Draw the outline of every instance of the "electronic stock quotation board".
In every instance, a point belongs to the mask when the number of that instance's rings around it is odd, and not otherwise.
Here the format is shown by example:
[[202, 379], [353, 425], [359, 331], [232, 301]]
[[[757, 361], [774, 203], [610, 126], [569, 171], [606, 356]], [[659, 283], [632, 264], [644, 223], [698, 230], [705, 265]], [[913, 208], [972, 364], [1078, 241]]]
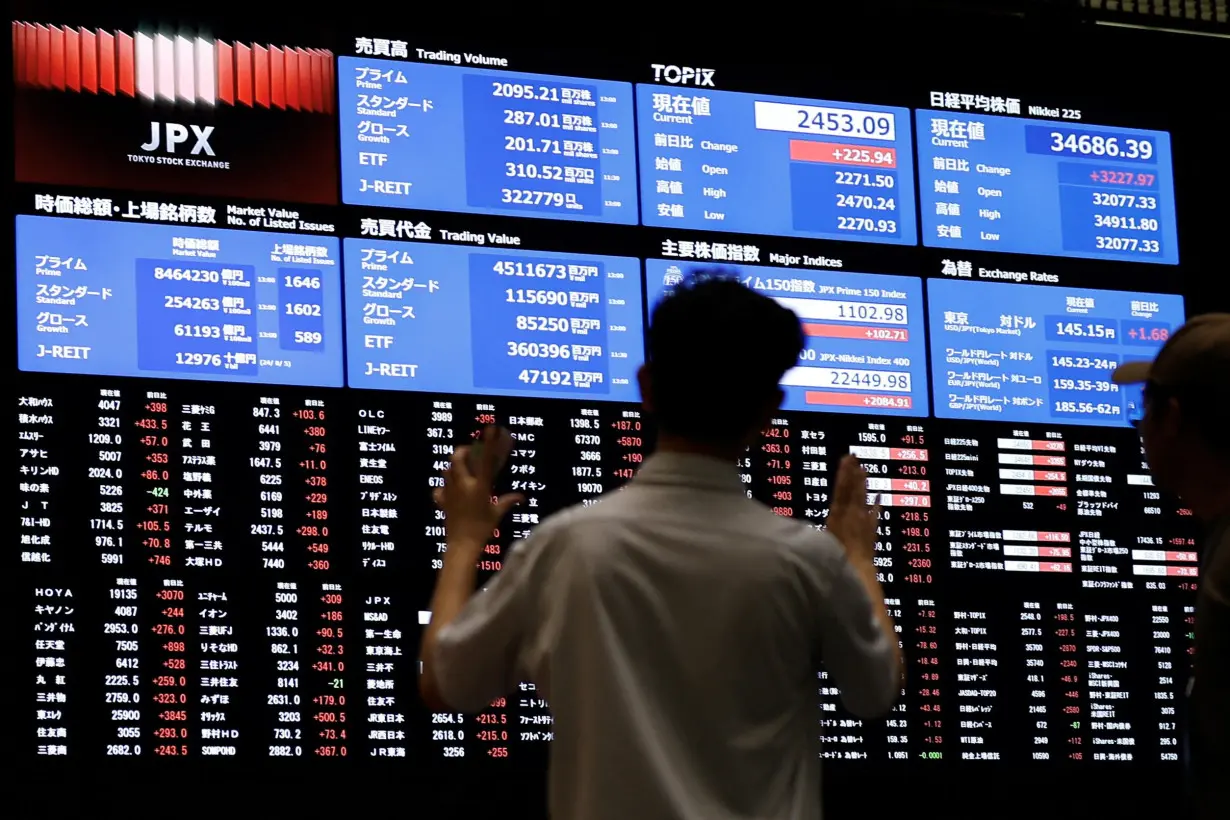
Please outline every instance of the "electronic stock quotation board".
[[486, 424], [506, 424], [518, 437], [505, 480], [528, 498], [488, 544], [479, 569], [497, 573], [509, 545], [559, 508], [592, 502], [632, 478], [653, 444], [634, 384], [650, 308], [697, 265], [720, 265], [800, 316], [807, 347], [784, 379], [785, 406], [737, 466], [749, 493], [779, 513], [822, 525], [838, 459], [856, 453], [884, 510], [876, 559], [909, 666], [900, 703], [885, 720], [860, 721], [845, 713], [824, 670], [816, 670], [816, 730], [823, 758], [854, 766], [1176, 767], [1198, 570], [1190, 515], [1153, 488], [1131, 420], [1139, 398], [1108, 381], [1119, 362], [1150, 357], [1186, 316], [1174, 273], [1178, 258], [1170, 134], [1116, 118], [957, 87], [889, 99], [845, 98], [837, 87], [769, 87], [731, 71], [652, 64], [587, 76], [538, 56], [443, 51], [392, 30], [307, 42], [261, 31], [244, 41], [181, 29], [104, 28], [71, 19], [14, 20], [16, 437], [18, 507], [7, 565], [16, 582], [15, 751], [24, 761], [207, 766], [498, 767], [540, 758], [554, 736], [550, 706], [528, 681], [478, 714], [429, 713], [417, 701], [417, 647], [445, 544], [442, 516], [429, 499], [452, 450]]

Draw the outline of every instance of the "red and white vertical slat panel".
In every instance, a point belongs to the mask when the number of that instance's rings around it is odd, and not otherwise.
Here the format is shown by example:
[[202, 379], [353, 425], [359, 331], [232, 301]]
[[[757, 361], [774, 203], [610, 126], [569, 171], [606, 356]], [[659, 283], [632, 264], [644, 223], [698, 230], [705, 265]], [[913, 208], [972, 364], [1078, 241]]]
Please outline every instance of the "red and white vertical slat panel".
[[83, 93], [127, 96], [181, 105], [227, 105], [333, 114], [336, 77], [332, 52], [321, 49], [216, 41], [179, 35], [115, 32], [13, 21], [12, 32], [14, 78], [17, 85]]
[[114, 95], [116, 91], [116, 37], [111, 33], [99, 29], [98, 34], [98, 42], [99, 90], [104, 93]]
[[283, 50], [285, 65], [285, 77], [287, 108], [293, 110], [300, 110], [299, 60], [298, 53], [295, 49], [288, 47]]
[[76, 92], [81, 91], [81, 56], [80, 35], [78, 30], [73, 28], [65, 28], [63, 32], [64, 40], [64, 65], [65, 85], [68, 90]]
[[213, 42], [197, 37], [193, 42], [195, 73], [194, 82], [197, 102], [206, 105], [214, 105], [217, 100], [216, 92], [217, 84], [216, 50]]
[[50, 83], [53, 88], [64, 91], [65, 85], [65, 62], [63, 29], [51, 25], [49, 29], [50, 73]]
[[283, 109], [287, 108], [286, 95], [286, 76], [284, 56], [285, 50], [276, 46], [270, 46], [268, 57], [269, 61], [270, 91], [271, 104], [273, 108]]
[[[118, 93], [128, 96], [135, 96], [136, 90], [136, 83], [137, 63], [142, 60], [153, 61], [152, 49], [143, 48], [138, 52], [135, 38], [124, 32], [117, 32], [115, 40], [116, 46], [116, 86]], [[144, 42], [144, 46], [149, 47], [152, 43]]]

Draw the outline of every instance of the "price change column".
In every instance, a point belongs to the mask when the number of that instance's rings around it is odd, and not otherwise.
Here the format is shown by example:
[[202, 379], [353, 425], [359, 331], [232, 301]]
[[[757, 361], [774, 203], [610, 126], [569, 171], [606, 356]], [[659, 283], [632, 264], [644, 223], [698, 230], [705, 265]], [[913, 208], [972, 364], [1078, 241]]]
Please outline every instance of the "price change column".
[[932, 551], [931, 491], [932, 473], [928, 435], [919, 423], [886, 417], [876, 421], [845, 420], [845, 449], [859, 458], [868, 473], [869, 501], [882, 505], [875, 560], [887, 603], [898, 629], [908, 675], [902, 698], [883, 726], [872, 729], [878, 743], [883, 737], [884, 749], [876, 754], [880, 759], [934, 761], [944, 759], [946, 717], [942, 699], [951, 685], [951, 671], [939, 663], [952, 649], [942, 626], [942, 572]]
[[[775, 515], [799, 518], [818, 528], [828, 514], [833, 473], [829, 457], [829, 444], [833, 420], [828, 417], [802, 413], [782, 415], [771, 420], [759, 439], [738, 462], [740, 476], [749, 494], [768, 506]], [[838, 760], [865, 760], [871, 756], [873, 747], [867, 736], [870, 726], [841, 708], [839, 690], [826, 669], [816, 671], [818, 706], [818, 730], [822, 758]]]
[[[833, 475], [829, 449], [831, 418], [814, 414], [785, 414], [772, 420], [757, 443], [738, 462], [740, 478], [749, 494], [768, 506], [777, 515], [800, 518], [817, 527], [821, 526], [828, 513]], [[822, 745], [821, 756], [826, 759], [860, 760], [869, 756], [862, 732], [862, 722], [842, 709], [839, 690], [826, 669], [816, 670], [816, 691], [818, 702], [817, 732]]]
[[830, 759], [943, 760], [945, 677], [939, 659], [949, 651], [940, 625], [943, 606], [937, 599], [940, 587], [931, 544], [931, 482], [927, 436], [921, 425], [904, 420], [861, 421], [853, 417], [792, 413], [773, 420], [757, 444], [740, 462], [742, 476], [750, 491], [779, 515], [796, 517], [821, 526], [828, 512], [836, 466], [845, 451], [858, 455], [868, 473], [869, 497], [883, 506], [874, 560], [887, 597], [884, 603], [897, 624], [910, 675], [901, 702], [884, 722], [860, 720], [841, 709], [839, 691], [824, 669], [817, 673], [823, 755]]
[[762, 432], [759, 444], [752, 447], [741, 463], [744, 472], [745, 484], [754, 495], [769, 506], [775, 514], [787, 517], [797, 517], [805, 507], [803, 497], [795, 497], [802, 484], [795, 478], [802, 469], [799, 431], [792, 428], [789, 417], [773, 418], [768, 427]]
[[[134, 422], [136, 454], [146, 467], [139, 472], [135, 502], [136, 526], [146, 564], [156, 569], [138, 598], [142, 606], [117, 607], [116, 615], [137, 616], [140, 608], [149, 619], [148, 631], [153, 634], [145, 653], [147, 673], [141, 676], [147, 701], [157, 706], [150, 729], [152, 754], [162, 757], [196, 757], [202, 753], [202, 730], [207, 721], [226, 716], [224, 711], [213, 709], [222, 693], [207, 691], [207, 676], [189, 678], [188, 670], [201, 664], [195, 638], [208, 637], [208, 630], [190, 607], [198, 576], [192, 572], [192, 585], [187, 584], [188, 568], [196, 564], [194, 526], [188, 519], [191, 509], [187, 504], [172, 504], [172, 488], [177, 496], [188, 497], [190, 483], [203, 485], [206, 474], [212, 482], [213, 472], [189, 470], [188, 454], [192, 448], [191, 423], [184, 419], [184, 434], [180, 436], [180, 407], [164, 391], [136, 388], [128, 393], [138, 400]], [[220, 556], [213, 555], [201, 561], [220, 562]]]
[[363, 694], [352, 685], [356, 673], [347, 663], [358, 647], [351, 590], [342, 588], [347, 569], [344, 551], [338, 549], [336, 514], [342, 505], [336, 501], [337, 459], [342, 458], [336, 426], [344, 420], [322, 399], [304, 395], [288, 402], [284, 409], [289, 475], [286, 511], [290, 517], [288, 556], [307, 571], [296, 592], [302, 608], [296, 607], [296, 619], [302, 616], [308, 653], [305, 662], [303, 709], [302, 717], [307, 750], [317, 758], [342, 758], [351, 754]]

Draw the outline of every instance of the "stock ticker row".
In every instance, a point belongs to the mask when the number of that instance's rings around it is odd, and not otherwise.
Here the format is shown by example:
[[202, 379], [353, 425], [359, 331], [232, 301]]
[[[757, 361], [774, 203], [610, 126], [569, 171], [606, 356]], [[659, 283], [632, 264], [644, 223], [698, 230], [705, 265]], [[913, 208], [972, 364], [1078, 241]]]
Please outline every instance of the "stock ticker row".
[[17, 361], [21, 618], [30, 626], [23, 742], [39, 759], [169, 759], [534, 761], [553, 736], [550, 708], [529, 682], [477, 715], [427, 712], [417, 704], [417, 641], [446, 545], [442, 516], [429, 499], [454, 448], [483, 424], [505, 423], [517, 437], [504, 482], [528, 498], [485, 546], [481, 575], [499, 571], [507, 549], [555, 509], [593, 501], [630, 478], [653, 447], [635, 383], [651, 307], [697, 265], [719, 265], [798, 314], [808, 343], [784, 381], [784, 408], [737, 465], [746, 490], [780, 514], [819, 524], [827, 514], [829, 478], [842, 453], [858, 454], [884, 507], [875, 559], [908, 661], [901, 702], [885, 721], [861, 721], [844, 712], [826, 671], [816, 672], [818, 753], [831, 760], [1173, 765], [1180, 759], [1176, 707], [1186, 676], [1197, 565], [1189, 513], [1153, 487], [1133, 430], [1140, 397], [1109, 382], [1119, 362], [1151, 358], [1185, 316], [1173, 266], [1178, 264], [1170, 137], [1163, 131], [1087, 123], [1088, 112], [1006, 97], [935, 90], [915, 108], [725, 90], [722, 70], [646, 64], [639, 79], [578, 79], [576, 65], [529, 71], [502, 55], [444, 51], [390, 38], [356, 37], [340, 57], [325, 43], [244, 42], [179, 29], [124, 29], [13, 22]]

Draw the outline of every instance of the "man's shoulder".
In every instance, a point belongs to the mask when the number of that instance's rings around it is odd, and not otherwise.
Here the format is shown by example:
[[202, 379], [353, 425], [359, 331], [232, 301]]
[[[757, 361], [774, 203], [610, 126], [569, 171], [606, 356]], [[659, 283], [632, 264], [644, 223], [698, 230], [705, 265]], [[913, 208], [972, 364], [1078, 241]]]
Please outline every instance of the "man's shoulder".
[[[788, 563], [800, 564], [811, 570], [835, 571], [844, 559], [844, 549], [832, 535], [805, 520], [779, 515], [763, 504], [740, 496], [731, 499], [731, 504], [738, 506], [725, 512], [734, 514], [723, 518], [723, 536], [744, 542], [749, 548], [767, 556], [776, 553]], [[532, 537], [522, 544], [550, 551], [563, 544], [594, 543], [596, 534], [630, 522], [638, 524], [651, 522], [633, 486], [610, 494], [587, 504], [575, 505], [552, 514], [535, 527]]]
[[600, 502], [587, 505], [580, 504], [568, 507], [551, 514], [535, 525], [529, 537], [519, 542], [518, 546], [524, 548], [543, 549], [554, 543], [565, 542], [571, 534], [611, 520], [615, 517], [610, 510], [599, 510]]
[[564, 508], [543, 519], [534, 527], [530, 541], [542, 546], [569, 541], [571, 536], [592, 531], [597, 528], [609, 527], [613, 523], [623, 520], [628, 513], [628, 509], [623, 503], [622, 493], [617, 491], [601, 498]]
[[[631, 484], [593, 500], [558, 511], [542, 521], [536, 531], [546, 530], [559, 532], [574, 528], [584, 528], [617, 520], [652, 520], [663, 511], [663, 507], [648, 500], [645, 489]], [[723, 498], [722, 522], [750, 532], [763, 533], [766, 537], [783, 538], [790, 540], [814, 540], [817, 536], [826, 537], [824, 533], [802, 520], [775, 514], [768, 506], [741, 495], [734, 495], [727, 501]]]
[[791, 517], [777, 514], [769, 506], [749, 500], [744, 511], [745, 528], [767, 541], [779, 544], [784, 548], [792, 550], [812, 550], [818, 546], [837, 545], [832, 535], [808, 519]]

